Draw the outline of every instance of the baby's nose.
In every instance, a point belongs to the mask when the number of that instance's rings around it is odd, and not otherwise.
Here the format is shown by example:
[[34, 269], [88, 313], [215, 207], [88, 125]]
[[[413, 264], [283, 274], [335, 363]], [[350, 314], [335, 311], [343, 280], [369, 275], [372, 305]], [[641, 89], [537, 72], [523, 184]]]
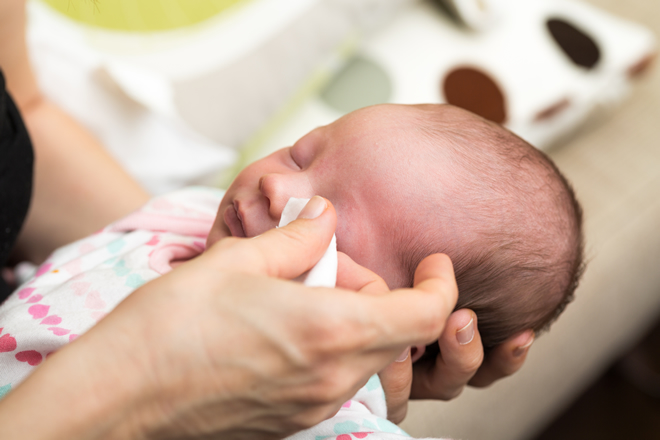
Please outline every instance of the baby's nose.
[[260, 179], [259, 185], [261, 193], [269, 200], [269, 215], [274, 219], [279, 219], [286, 204], [291, 197], [312, 197], [307, 195], [297, 180], [294, 175], [273, 173], [264, 175]]

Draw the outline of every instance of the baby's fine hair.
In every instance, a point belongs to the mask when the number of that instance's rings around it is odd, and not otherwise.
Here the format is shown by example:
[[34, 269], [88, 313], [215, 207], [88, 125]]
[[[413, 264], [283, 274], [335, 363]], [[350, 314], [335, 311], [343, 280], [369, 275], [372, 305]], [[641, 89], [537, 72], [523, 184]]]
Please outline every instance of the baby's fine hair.
[[[455, 309], [470, 308], [477, 314], [479, 330], [485, 347], [494, 347], [522, 330], [533, 329], [537, 334], [547, 329], [572, 299], [584, 268], [583, 255], [582, 211], [571, 186], [549, 157], [506, 129], [465, 111], [449, 106], [423, 107], [418, 127], [425, 140], [440, 156], [444, 169], [451, 169], [452, 183], [444, 198], [450, 209], [437, 215], [437, 221], [442, 223], [437, 230], [455, 238], [437, 237], [430, 241], [441, 244], [435, 250], [419, 244], [406, 252], [411, 273], [422, 258], [433, 252], [447, 253], [453, 261], [460, 295]], [[447, 234], [448, 227], [455, 233]]]

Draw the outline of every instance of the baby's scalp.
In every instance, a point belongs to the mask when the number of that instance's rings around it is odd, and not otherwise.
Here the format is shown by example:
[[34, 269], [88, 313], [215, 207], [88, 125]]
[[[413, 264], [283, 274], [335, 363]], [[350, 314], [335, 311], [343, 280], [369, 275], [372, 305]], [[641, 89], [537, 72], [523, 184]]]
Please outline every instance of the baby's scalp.
[[428, 196], [417, 201], [420, 207], [415, 210], [428, 212], [426, 224], [418, 228], [421, 233], [406, 230], [402, 235], [402, 262], [411, 278], [417, 264], [427, 255], [437, 252], [447, 253], [454, 263], [459, 289], [458, 308], [469, 307], [477, 313], [483, 341], [486, 346], [497, 345], [518, 332], [530, 328], [538, 332], [546, 329], [571, 300], [583, 269], [581, 209], [569, 184], [547, 156], [507, 130], [470, 113], [451, 106], [425, 105], [415, 107], [417, 114], [414, 130], [423, 136], [417, 148], [423, 148], [438, 170], [438, 201], [433, 211], [425, 210]]

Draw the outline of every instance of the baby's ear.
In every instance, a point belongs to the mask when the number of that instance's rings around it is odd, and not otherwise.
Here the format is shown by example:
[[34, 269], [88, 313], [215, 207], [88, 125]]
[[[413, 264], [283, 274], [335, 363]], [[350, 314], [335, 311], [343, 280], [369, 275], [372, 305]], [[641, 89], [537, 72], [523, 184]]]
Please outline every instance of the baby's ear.
[[378, 295], [384, 294], [389, 292], [389, 288], [383, 279], [375, 273], [353, 261], [349, 256], [342, 252], [338, 252], [337, 287], [352, 290], [357, 292]]

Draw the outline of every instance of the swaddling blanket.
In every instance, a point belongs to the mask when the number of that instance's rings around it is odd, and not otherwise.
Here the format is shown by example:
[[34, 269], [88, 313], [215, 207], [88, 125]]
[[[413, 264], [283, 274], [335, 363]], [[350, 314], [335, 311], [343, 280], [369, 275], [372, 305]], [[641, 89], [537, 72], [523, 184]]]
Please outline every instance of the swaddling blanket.
[[[0, 398], [21, 382], [52, 353], [93, 326], [138, 287], [172, 269], [172, 263], [188, 260], [203, 252], [207, 235], [213, 223], [224, 192], [213, 188], [191, 187], [152, 200], [139, 210], [92, 235], [57, 250], [39, 267], [35, 275], [16, 290], [0, 307]], [[385, 397], [378, 376], [374, 375], [368, 382], [334, 417], [291, 437], [296, 440], [349, 439], [396, 439], [408, 437], [401, 429], [387, 420]], [[338, 262], [334, 236], [330, 247], [319, 263], [305, 275], [303, 282], [309, 285], [334, 287]], [[308, 199], [292, 199], [283, 212], [280, 227], [294, 220]]]

